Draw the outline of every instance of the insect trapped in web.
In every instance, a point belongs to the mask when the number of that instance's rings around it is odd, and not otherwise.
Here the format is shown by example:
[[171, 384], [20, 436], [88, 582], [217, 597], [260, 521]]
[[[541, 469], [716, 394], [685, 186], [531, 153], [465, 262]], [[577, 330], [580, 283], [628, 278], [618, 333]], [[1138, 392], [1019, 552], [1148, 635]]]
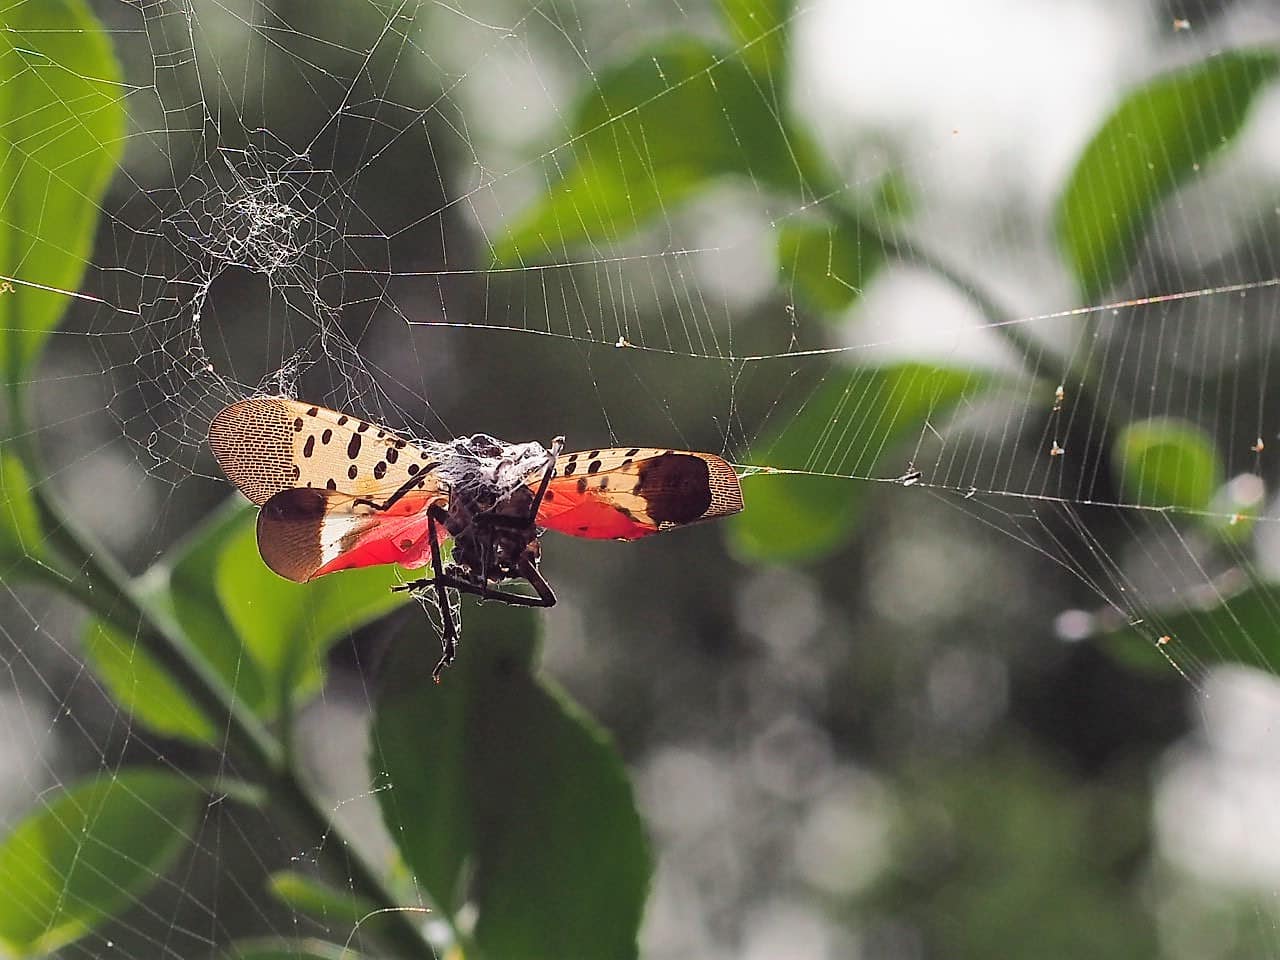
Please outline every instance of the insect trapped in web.
[[[739, 478], [729, 463], [714, 454], [636, 447], [562, 453], [563, 438], [555, 438], [549, 450], [538, 443], [508, 444], [481, 433], [449, 442], [410, 442], [387, 428], [359, 418], [286, 397], [260, 396], [232, 403], [212, 418], [209, 442], [223, 473], [260, 509], [256, 539], [264, 563], [280, 576], [300, 583], [340, 570], [384, 564], [431, 569], [431, 575], [394, 588], [433, 597], [441, 615], [443, 654], [432, 675], [436, 680], [455, 657], [458, 633], [446, 596], [449, 589], [517, 605], [550, 607], [556, 596], [538, 569], [542, 528], [584, 538], [629, 540], [731, 514], [743, 509]], [[525, 580], [533, 595], [502, 588], [504, 581]], [[441, 547], [453, 540], [448, 565]]]

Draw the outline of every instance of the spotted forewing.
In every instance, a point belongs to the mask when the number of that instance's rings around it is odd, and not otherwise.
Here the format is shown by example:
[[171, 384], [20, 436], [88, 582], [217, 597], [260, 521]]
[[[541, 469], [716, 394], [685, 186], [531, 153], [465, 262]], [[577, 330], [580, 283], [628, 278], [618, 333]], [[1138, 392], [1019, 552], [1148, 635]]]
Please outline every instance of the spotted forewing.
[[260, 505], [284, 489], [313, 487], [373, 498], [385, 491], [395, 491], [415, 476], [422, 476], [421, 491], [440, 490], [440, 480], [431, 472], [437, 464], [430, 450], [403, 439], [385, 427], [322, 407], [282, 397], [259, 396], [232, 403], [214, 417], [209, 430], [210, 445], [224, 473], [253, 502]]
[[558, 458], [556, 475], [551, 481], [538, 516], [539, 524], [573, 536], [597, 539], [635, 539], [674, 528], [736, 513], [744, 507], [738, 476], [728, 463], [716, 455], [656, 448], [613, 448], [571, 453]]

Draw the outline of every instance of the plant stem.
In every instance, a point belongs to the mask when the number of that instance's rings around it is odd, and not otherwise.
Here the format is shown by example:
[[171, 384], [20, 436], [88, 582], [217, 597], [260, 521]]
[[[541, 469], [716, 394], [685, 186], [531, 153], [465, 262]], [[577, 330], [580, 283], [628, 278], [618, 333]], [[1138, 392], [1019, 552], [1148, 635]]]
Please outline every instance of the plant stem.
[[[48, 541], [73, 575], [64, 577], [53, 568], [33, 560], [26, 568], [32, 577], [76, 600], [90, 612], [130, 636], [179, 684], [203, 713], [226, 731], [228, 748], [260, 778], [273, 805], [317, 848], [317, 860], [356, 894], [386, 910], [377, 935], [403, 957], [435, 958], [411, 913], [403, 910], [372, 866], [345, 837], [340, 828], [323, 809], [294, 766], [288, 762], [282, 745], [193, 651], [175, 625], [140, 599], [127, 573], [90, 534], [76, 526], [45, 485], [37, 485], [32, 491]], [[33, 476], [29, 444], [16, 444]]]
[[922, 267], [944, 279], [969, 300], [983, 315], [990, 329], [1016, 351], [1030, 375], [1065, 384], [1075, 384], [1077, 396], [1092, 386], [1087, 371], [1059, 354], [1054, 348], [1030, 335], [1018, 315], [1009, 310], [978, 282], [938, 255], [916, 242], [895, 236], [865, 221], [858, 212], [837, 207], [834, 215], [839, 229], [854, 238], [865, 238], [866, 242], [875, 244], [887, 256], [903, 263]]

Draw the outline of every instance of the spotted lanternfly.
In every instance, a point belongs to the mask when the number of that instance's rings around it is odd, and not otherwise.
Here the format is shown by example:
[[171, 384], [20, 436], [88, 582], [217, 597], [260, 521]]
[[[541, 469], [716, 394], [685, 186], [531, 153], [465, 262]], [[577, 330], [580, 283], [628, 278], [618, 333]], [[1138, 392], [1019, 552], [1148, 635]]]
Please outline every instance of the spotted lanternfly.
[[[260, 509], [256, 539], [265, 564], [282, 577], [301, 583], [338, 570], [392, 563], [411, 568], [432, 567], [432, 576], [394, 588], [420, 594], [433, 590], [443, 623], [443, 655], [433, 674], [435, 680], [455, 656], [457, 633], [445, 594], [449, 588], [513, 604], [550, 607], [557, 599], [538, 569], [541, 527], [584, 538], [630, 540], [737, 512], [744, 506], [738, 477], [726, 460], [711, 454], [655, 448], [614, 448], [562, 454], [563, 438], [555, 438], [549, 450], [536, 443], [508, 444], [482, 434], [443, 443], [408, 441], [384, 426], [291, 398], [260, 396], [230, 404], [211, 420], [209, 442], [224, 474]], [[508, 580], [526, 580], [534, 596], [498, 588]], [[452, 538], [451, 562], [445, 566], [440, 545]]]

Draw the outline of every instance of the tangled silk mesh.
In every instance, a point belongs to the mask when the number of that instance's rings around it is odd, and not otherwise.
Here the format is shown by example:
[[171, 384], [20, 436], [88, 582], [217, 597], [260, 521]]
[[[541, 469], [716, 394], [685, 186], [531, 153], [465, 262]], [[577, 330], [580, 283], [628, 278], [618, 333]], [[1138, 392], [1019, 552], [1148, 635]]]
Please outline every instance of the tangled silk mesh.
[[[441, 452], [448, 483], [511, 490], [546, 461], [537, 441], [479, 450], [480, 428], [517, 439], [569, 433], [571, 448], [651, 442], [725, 454], [743, 474], [748, 514], [755, 475], [790, 475], [828, 485], [828, 509], [793, 521], [822, 530], [870, 484], [912, 504], [869, 520], [875, 614], [910, 636], [962, 600], [927, 590], [939, 568], [973, 568], [969, 588], [1023, 566], [1037, 573], [969, 627], [1006, 615], [1051, 629], [1064, 644], [1131, 626], [1198, 698], [1220, 689], [1210, 670], [1217, 659], [1246, 660], [1280, 621], [1273, 606], [1192, 648], [1171, 637], [1175, 617], [1206, 612], [1280, 571], [1274, 491], [1277, 317], [1280, 287], [1273, 222], [1252, 204], [1274, 167], [1274, 101], [1203, 180], [1160, 208], [1125, 283], [1083, 299], [1053, 250], [1052, 196], [1081, 145], [1132, 77], [1179, 63], [1190, 51], [1149, 41], [1146, 3], [1056, 9], [1045, 27], [1016, 10], [935, 5], [906, 30], [889, 4], [799, 3], [784, 21], [793, 67], [785, 85], [756, 89], [776, 119], [795, 111], [839, 171], [832, 184], [779, 197], [776, 171], [753, 166], [750, 136], [776, 135], [794, 156], [814, 146], [780, 119], [769, 130], [740, 131], [728, 175], [705, 192], [578, 243], [556, 246], [537, 264], [497, 256], [533, 198], [589, 163], [604, 129], [638, 206], [661, 134], [645, 107], [673, 102], [704, 79], [714, 116], [729, 113], [733, 64], [763, 43], [734, 39], [693, 79], [670, 81], [652, 57], [652, 97], [584, 132], [572, 127], [577, 98], [600, 92], [621, 37], [720, 35], [715, 12], [659, 3], [361, 3], [339, 14], [302, 4], [162, 1], [100, 5], [126, 74], [119, 94], [129, 111], [128, 147], [103, 206], [100, 236], [72, 311], [32, 389], [49, 416], [38, 437], [73, 505], [116, 504], [102, 530], [140, 568], [157, 558], [193, 510], [225, 494], [205, 446], [209, 420], [225, 404], [254, 394], [289, 395], [368, 418]], [[794, 704], [838, 701], [806, 661], [830, 604], [796, 574], [753, 568], [730, 603], [736, 626], [763, 650], [778, 687], [741, 684], [740, 739], [753, 745], [750, 777], [701, 743], [676, 743], [638, 761], [640, 786], [669, 851], [655, 893], [653, 955], [778, 955], [778, 942], [842, 951], [811, 915], [797, 922], [773, 872], [780, 862], [815, 863], [843, 821], [791, 775], [803, 761], [873, 811], [865, 771], [831, 762], [832, 744]], [[1191, 511], [1115, 480], [1115, 459], [1098, 440], [1113, 422], [1172, 419], [1195, 424], [1222, 453], [1221, 475], [1208, 506]], [[266, 870], [253, 836], [223, 837], [216, 810], [202, 824], [191, 876], [171, 880], [170, 942], [153, 941], [157, 954], [212, 950], [224, 931], [198, 869], [216, 872], [233, 844]], [[870, 280], [822, 236], [849, 204], [885, 234], [897, 259]], [[857, 295], [829, 316], [806, 307], [779, 238], [814, 237], [827, 253], [822, 289]], [[558, 629], [584, 691], [603, 670], [590, 615], [575, 614], [572, 582]], [[75, 717], [72, 737], [108, 773], [137, 742], [127, 717], [106, 736]], [[910, 362], [951, 371], [917, 411], [876, 370]], [[339, 816], [370, 817], [367, 770], [328, 771], [327, 794]], [[1216, 848], [1169, 820], [1160, 841], [1184, 862], [1250, 854], [1227, 842]], [[982, 685], [981, 662], [941, 658], [922, 700], [946, 700], [949, 682]], [[11, 596], [43, 643], [74, 661], [74, 631]], [[799, 810], [792, 835], [727, 834], [733, 824], [755, 824], [779, 797]], [[63, 782], [50, 747], [12, 777], [33, 795]], [[667, 785], [691, 768], [706, 773], [705, 809], [676, 809]], [[66, 664], [20, 651], [8, 668], [48, 688]], [[580, 574], [577, 597], [627, 587], [611, 560]], [[1072, 606], [1042, 609], [1038, 581], [1053, 573], [1073, 582]], [[1016, 547], [1018, 561], [968, 550], [958, 529]], [[901, 232], [886, 200], [901, 180], [918, 206]], [[1177, 43], [1229, 44], [1241, 28], [1232, 20], [1217, 35], [1176, 28]], [[915, 56], [885, 53], [893, 30], [926, 36]], [[856, 881], [811, 870], [803, 882], [834, 896]], [[588, 195], [562, 210], [564, 231], [595, 210]], [[992, 61], [988, 87], [965, 88], [974, 60]], [[288, 932], [289, 920], [256, 905], [262, 926]], [[1280, 872], [1257, 862], [1261, 889], [1274, 892]], [[1182, 792], [1161, 810], [1203, 811]], [[1168, 940], [1188, 955], [1175, 920], [1163, 919]], [[623, 623], [662, 616], [661, 597]], [[872, 37], [835, 51], [823, 36]], [[1009, 58], [979, 56], [998, 35]], [[326, 694], [316, 712], [345, 709]]]

